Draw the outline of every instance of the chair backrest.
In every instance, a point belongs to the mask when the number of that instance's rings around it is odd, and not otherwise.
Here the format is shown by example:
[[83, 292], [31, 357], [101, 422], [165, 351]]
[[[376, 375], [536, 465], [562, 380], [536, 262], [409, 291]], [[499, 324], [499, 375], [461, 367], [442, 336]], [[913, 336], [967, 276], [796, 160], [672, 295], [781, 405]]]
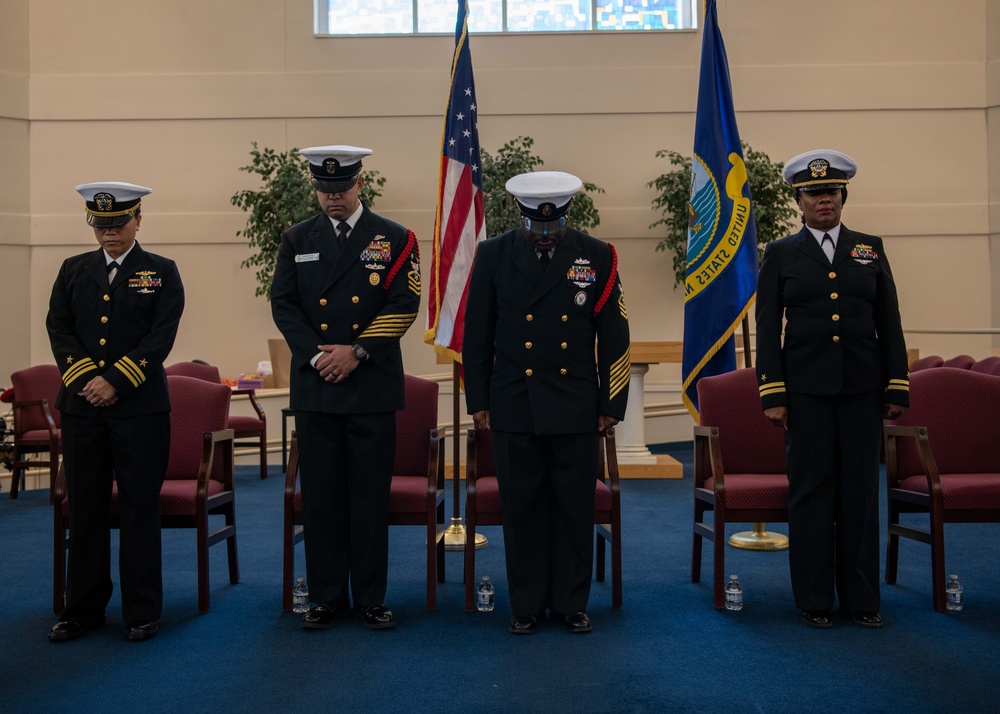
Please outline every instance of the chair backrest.
[[[1000, 378], [964, 369], [942, 368], [922, 371], [910, 376], [910, 406], [894, 424], [906, 426], [926, 426], [931, 448], [940, 473], [998, 473], [1000, 467]], [[898, 442], [898, 474], [902, 478], [923, 473], [913, 439], [903, 439]]]
[[763, 415], [755, 370], [750, 367], [719, 375], [700, 379], [697, 385], [701, 426], [719, 427], [723, 465], [726, 473], [786, 473], [786, 459], [784, 430], [771, 424]]
[[169, 376], [185, 376], [219, 384], [221, 380], [219, 369], [216, 366], [190, 361], [188, 362], [181, 362], [165, 367], [165, 373]]
[[[46, 399], [57, 428], [61, 426], [61, 416], [55, 405], [62, 382], [61, 372], [55, 364], [35, 365], [12, 373], [11, 380], [15, 401], [32, 401]], [[16, 427], [18, 435], [28, 431], [48, 429], [47, 423], [41, 409], [26, 409], [19, 411]]]
[[975, 372], [994, 375], [1000, 375], [1000, 356], [991, 356], [975, 362], [970, 369]]
[[[171, 409], [171, 434], [170, 451], [166, 479], [192, 479], [197, 478], [202, 451], [204, 433], [227, 429], [231, 396], [231, 390], [228, 386], [181, 375], [172, 375], [167, 377]], [[217, 451], [213, 479], [220, 473], [220, 455]]]
[[396, 444], [393, 476], [418, 476], [426, 478], [427, 474], [430, 444], [430, 430], [438, 428], [438, 404], [439, 386], [436, 382], [405, 374], [405, 409], [396, 413]]
[[910, 373], [926, 369], [940, 367], [944, 364], [944, 359], [938, 355], [931, 355], [919, 358], [912, 363], [909, 367]]
[[969, 355], [962, 354], [945, 360], [941, 366], [946, 367], [962, 369], [970, 369], [975, 362], [975, 359]]

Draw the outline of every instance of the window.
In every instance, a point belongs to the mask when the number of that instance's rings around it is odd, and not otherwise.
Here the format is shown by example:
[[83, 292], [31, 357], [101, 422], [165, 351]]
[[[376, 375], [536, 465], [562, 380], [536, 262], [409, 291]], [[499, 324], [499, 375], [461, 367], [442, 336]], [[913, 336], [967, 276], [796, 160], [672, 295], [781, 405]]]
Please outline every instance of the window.
[[[695, 29], [697, 25], [697, 7], [694, 0], [469, 0], [469, 31], [475, 33], [590, 31], [630, 31]], [[376, 34], [381, 35], [454, 33], [457, 12], [457, 0], [316, 0], [316, 33], [334, 35]]]

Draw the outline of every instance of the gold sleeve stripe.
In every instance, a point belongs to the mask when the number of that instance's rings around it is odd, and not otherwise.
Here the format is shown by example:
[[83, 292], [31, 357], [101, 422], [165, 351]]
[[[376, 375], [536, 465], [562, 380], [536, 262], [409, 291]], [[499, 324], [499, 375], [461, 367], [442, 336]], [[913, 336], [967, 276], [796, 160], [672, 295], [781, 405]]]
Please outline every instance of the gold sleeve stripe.
[[785, 382], [770, 382], [772, 383], [767, 383], [760, 386], [759, 388], [761, 392], [772, 389], [776, 387], [785, 388]]
[[909, 386], [909, 381], [904, 379], [890, 379], [889, 382], [890, 385], [896, 385]]
[[375, 319], [362, 333], [359, 337], [398, 337], [404, 334], [417, 317], [417, 313], [381, 316]]
[[778, 383], [765, 387], [760, 388], [760, 395], [761, 397], [770, 395], [775, 394], [786, 393], [786, 390], [783, 383]]
[[130, 381], [135, 388], [146, 381], [145, 375], [139, 367], [128, 357], [124, 357], [114, 364]]
[[610, 390], [609, 397], [613, 399], [629, 384], [630, 378], [630, 351], [626, 350], [624, 354], [611, 365], [610, 371], [609, 386]]
[[890, 383], [887, 389], [890, 390], [909, 391], [909, 387], [908, 384], [896, 384]]
[[67, 370], [63, 375], [63, 383], [68, 386], [83, 374], [87, 372], [96, 370], [98, 369], [92, 359], [88, 358], [79, 361]]

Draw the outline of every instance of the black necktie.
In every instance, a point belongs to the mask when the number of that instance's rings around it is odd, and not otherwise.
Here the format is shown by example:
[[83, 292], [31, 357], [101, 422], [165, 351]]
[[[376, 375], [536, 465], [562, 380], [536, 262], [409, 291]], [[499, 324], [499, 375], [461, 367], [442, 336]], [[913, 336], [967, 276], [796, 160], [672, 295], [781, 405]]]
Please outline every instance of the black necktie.
[[[824, 233], [821, 243], [821, 246], [828, 258], [832, 264], [835, 247], [833, 243], [832, 238], [828, 233]], [[826, 248], [828, 244], [830, 248]]]
[[539, 259], [543, 270], [546, 269], [551, 261], [551, 256], [549, 250], [541, 250], [539, 254]]
[[116, 261], [112, 261], [107, 264], [107, 268], [109, 284], [112, 282], [116, 274], [116, 272], [120, 266]]
[[338, 243], [342, 248], [346, 241], [348, 233], [350, 230], [350, 224], [345, 221], [341, 221], [337, 227], [337, 231]]

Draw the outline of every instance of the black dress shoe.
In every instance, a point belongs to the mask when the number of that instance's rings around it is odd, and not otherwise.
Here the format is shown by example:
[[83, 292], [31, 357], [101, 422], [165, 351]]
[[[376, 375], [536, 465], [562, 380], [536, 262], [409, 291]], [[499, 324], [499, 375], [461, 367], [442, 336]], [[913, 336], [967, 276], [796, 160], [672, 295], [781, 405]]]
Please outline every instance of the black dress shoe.
[[515, 615], [511, 617], [509, 625], [509, 632], [513, 634], [534, 634], [537, 630], [537, 626], [538, 618], [533, 615]]
[[61, 620], [51, 627], [48, 633], [48, 639], [51, 641], [67, 641], [77, 639], [90, 630], [104, 626], [106, 619], [103, 614], [98, 618], [94, 619], [72, 618]]
[[361, 619], [365, 627], [372, 630], [390, 629], [395, 627], [394, 617], [391, 611], [383, 605], [376, 605], [368, 607], [355, 606], [355, 610]]
[[303, 616], [301, 627], [305, 629], [327, 629], [333, 626], [336, 619], [341, 615], [348, 610], [350, 606], [348, 602], [332, 602], [330, 603], [323, 603], [307, 611]]
[[156, 620], [140, 620], [127, 625], [125, 631], [126, 639], [130, 641], [139, 641], [151, 639], [158, 634], [158, 626]]
[[587, 612], [579, 611], [566, 616], [563, 621], [563, 626], [565, 630], [571, 633], [588, 633], [592, 632], [592, 628]]
[[867, 612], [855, 611], [851, 613], [854, 621], [859, 626], [865, 628], [879, 629], [885, 626], [885, 623], [878, 612]]
[[808, 626], [819, 629], [830, 629], [833, 625], [831, 615], [829, 610], [816, 610], [812, 611], [806, 610], [802, 610], [802, 619]]

